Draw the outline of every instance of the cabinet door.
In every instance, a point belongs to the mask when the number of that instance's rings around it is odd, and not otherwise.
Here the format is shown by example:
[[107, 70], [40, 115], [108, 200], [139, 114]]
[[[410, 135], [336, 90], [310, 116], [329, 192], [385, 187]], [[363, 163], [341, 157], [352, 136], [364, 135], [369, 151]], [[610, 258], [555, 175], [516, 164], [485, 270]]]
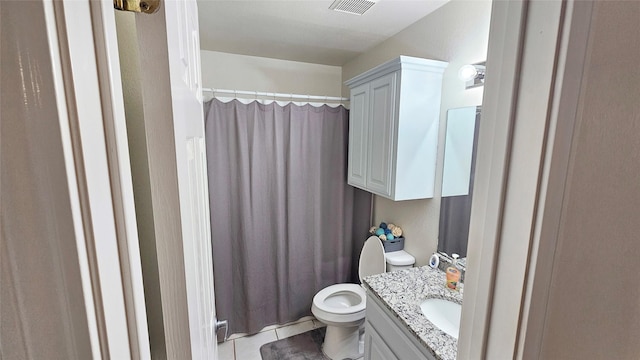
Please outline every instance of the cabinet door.
[[369, 97], [369, 84], [365, 84], [351, 89], [350, 102], [349, 146], [348, 169], [348, 184], [362, 188], [366, 188], [366, 173], [368, 150], [368, 137], [369, 125], [368, 120], [370, 104]]
[[368, 145], [369, 143], [367, 174], [367, 188], [374, 192], [387, 197], [392, 196], [393, 157], [393, 150], [396, 136], [395, 132], [396, 102], [396, 90], [397, 72], [395, 72], [375, 80], [370, 83], [370, 92], [369, 137]]
[[370, 323], [366, 323], [365, 334], [365, 347], [364, 360], [399, 360], [384, 341], [382, 337], [375, 331], [373, 327]]

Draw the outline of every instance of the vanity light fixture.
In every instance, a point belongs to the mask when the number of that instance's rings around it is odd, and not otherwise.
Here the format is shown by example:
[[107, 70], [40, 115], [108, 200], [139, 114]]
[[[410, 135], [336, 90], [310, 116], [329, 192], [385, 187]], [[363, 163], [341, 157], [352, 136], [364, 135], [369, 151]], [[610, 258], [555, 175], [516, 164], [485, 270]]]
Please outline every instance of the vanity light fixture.
[[374, 5], [378, 0], [336, 0], [330, 5], [329, 9], [336, 11], [343, 12], [356, 15], [362, 15]]
[[461, 80], [466, 82], [466, 89], [467, 89], [484, 85], [485, 73], [485, 66], [486, 62], [479, 63], [473, 64], [468, 64], [461, 67], [458, 72], [458, 76]]

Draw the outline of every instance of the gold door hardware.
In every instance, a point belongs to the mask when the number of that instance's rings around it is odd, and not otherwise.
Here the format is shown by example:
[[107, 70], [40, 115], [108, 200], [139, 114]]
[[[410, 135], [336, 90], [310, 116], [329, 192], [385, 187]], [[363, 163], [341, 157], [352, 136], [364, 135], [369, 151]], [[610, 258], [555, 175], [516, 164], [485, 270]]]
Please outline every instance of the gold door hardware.
[[113, 0], [114, 6], [115, 9], [119, 10], [136, 12], [140, 12], [150, 14], [155, 13], [159, 9], [160, 5], [160, 0]]

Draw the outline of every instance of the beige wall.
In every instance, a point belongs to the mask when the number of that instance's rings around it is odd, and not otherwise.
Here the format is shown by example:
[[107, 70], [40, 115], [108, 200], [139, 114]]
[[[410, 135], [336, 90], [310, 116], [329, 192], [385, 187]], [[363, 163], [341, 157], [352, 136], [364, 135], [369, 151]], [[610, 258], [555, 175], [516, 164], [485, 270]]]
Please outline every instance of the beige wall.
[[[375, 202], [374, 216], [376, 223], [384, 220], [403, 227], [406, 237], [405, 249], [416, 257], [417, 265], [426, 265], [429, 257], [437, 248], [437, 236], [438, 236], [444, 138], [446, 126], [446, 110], [453, 108], [482, 104], [482, 87], [468, 90], [464, 90], [464, 83], [457, 78], [457, 71], [462, 65], [486, 60], [491, 6], [491, 1], [459, 1], [453, 0], [383, 43], [344, 65], [342, 77], [347, 80], [377, 65], [400, 55], [406, 55], [445, 61], [450, 63], [444, 74], [442, 93], [441, 115], [435, 195], [433, 199], [394, 202], [377, 196]], [[348, 96], [348, 89], [343, 87], [343, 96]]]
[[341, 67], [282, 60], [202, 50], [201, 55], [202, 79], [203, 87], [236, 90], [289, 93], [307, 95], [330, 96], [341, 96], [342, 71]]
[[551, 283], [540, 359], [638, 359], [640, 355], [640, 343], [636, 340], [640, 332], [640, 290], [637, 284], [637, 260], [640, 255], [640, 223], [637, 218], [640, 211], [640, 141], [640, 103], [638, 99], [640, 80], [637, 63], [640, 53], [640, 41], [634, 34], [640, 34], [640, 2], [595, 2], [577, 123], [575, 130], [565, 194]]

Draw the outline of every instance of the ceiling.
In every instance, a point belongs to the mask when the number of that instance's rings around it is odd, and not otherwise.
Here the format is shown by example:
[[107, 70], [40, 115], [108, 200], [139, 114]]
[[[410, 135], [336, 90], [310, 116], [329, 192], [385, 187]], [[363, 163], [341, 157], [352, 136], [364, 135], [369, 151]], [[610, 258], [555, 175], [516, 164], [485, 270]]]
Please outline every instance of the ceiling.
[[280, 1], [258, 0], [198, 0], [201, 49], [205, 50], [339, 66], [343, 64], [394, 35], [441, 6], [449, 0], [380, 0], [362, 16], [329, 10], [333, 0], [290, 0]]

